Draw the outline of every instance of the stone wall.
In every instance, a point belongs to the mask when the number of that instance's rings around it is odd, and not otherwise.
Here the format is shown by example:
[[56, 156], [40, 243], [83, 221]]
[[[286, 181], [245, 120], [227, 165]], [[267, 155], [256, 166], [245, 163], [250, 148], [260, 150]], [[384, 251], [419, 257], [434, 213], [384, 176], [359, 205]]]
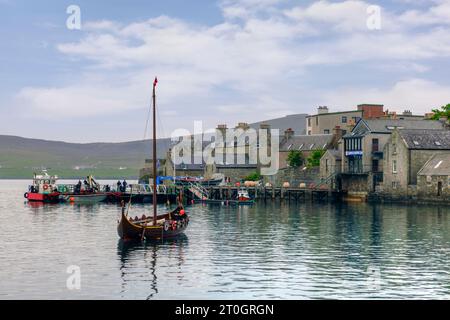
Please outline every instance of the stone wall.
[[342, 191], [349, 193], [357, 193], [355, 192], [367, 194], [371, 191], [371, 187], [372, 179], [370, 174], [342, 174], [341, 177], [341, 187]]
[[332, 174], [341, 172], [341, 160], [332, 155], [328, 150], [322, 157], [320, 160], [320, 179], [324, 179], [328, 178]]
[[[394, 131], [384, 149], [384, 154], [383, 165], [384, 169], [383, 174], [383, 192], [390, 194], [393, 196], [406, 196], [409, 183], [409, 150], [405, 144], [397, 131]], [[393, 168], [393, 161], [397, 160], [397, 169], [395, 174]]]
[[446, 153], [450, 155], [450, 150], [411, 150], [410, 153], [411, 161], [411, 165], [409, 173], [409, 184], [417, 184], [417, 174], [419, 171], [431, 157], [437, 153]]
[[249, 175], [259, 171], [256, 167], [247, 167], [243, 168], [233, 167], [220, 167], [216, 168], [215, 173], [220, 173], [224, 174], [225, 177], [229, 177], [231, 178], [231, 182], [237, 182], [243, 179]]
[[270, 176], [265, 177], [264, 182], [269, 182], [275, 186], [281, 186], [285, 182], [289, 182], [291, 187], [299, 187], [300, 183], [305, 183], [308, 185], [313, 182], [316, 183], [319, 181], [320, 169], [319, 167], [309, 168], [302, 170], [302, 167], [294, 168], [290, 167], [290, 168], [279, 169], [278, 173], [276, 175]]
[[[450, 176], [429, 176], [428, 178], [424, 175], [419, 175], [417, 181], [417, 193], [418, 199], [431, 199], [439, 201], [450, 201]], [[439, 181], [442, 185], [441, 193], [442, 194], [438, 195], [438, 187]]]

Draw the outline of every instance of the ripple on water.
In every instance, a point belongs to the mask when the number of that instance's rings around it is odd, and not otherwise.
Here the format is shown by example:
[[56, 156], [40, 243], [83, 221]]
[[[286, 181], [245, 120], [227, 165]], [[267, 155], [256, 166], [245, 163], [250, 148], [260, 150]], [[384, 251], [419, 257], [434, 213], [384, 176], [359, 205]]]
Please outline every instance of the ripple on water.
[[[177, 241], [126, 245], [119, 241], [116, 232], [116, 225], [121, 209], [116, 205], [73, 206], [65, 205], [31, 206], [24, 202], [22, 195], [27, 185], [27, 181], [0, 181], [0, 207], [5, 223], [0, 226], [0, 298], [135, 299], [324, 299], [449, 298], [450, 294], [449, 278], [450, 274], [449, 254], [450, 248], [450, 208], [434, 206], [373, 205], [365, 204], [313, 205], [309, 204], [259, 204], [244, 208], [196, 205], [189, 208], [191, 223], [184, 237]], [[81, 267], [81, 290], [67, 290], [67, 268], [70, 264]], [[132, 215], [148, 214], [152, 208], [148, 205], [132, 206]]]

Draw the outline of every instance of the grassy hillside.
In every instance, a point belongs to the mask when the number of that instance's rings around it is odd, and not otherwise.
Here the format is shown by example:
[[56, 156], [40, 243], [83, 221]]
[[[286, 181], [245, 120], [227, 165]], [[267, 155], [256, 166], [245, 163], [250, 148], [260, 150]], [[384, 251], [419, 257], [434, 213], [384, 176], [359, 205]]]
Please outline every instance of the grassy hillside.
[[[138, 177], [139, 169], [143, 167], [146, 159], [152, 157], [151, 146], [151, 140], [126, 142], [122, 143], [95, 143], [81, 144], [23, 138], [15, 136], [0, 135], [0, 179], [11, 178], [24, 178], [29, 179], [33, 173], [43, 168], [47, 168], [51, 174], [55, 174], [63, 178], [78, 178], [92, 174], [98, 178], [133, 178]], [[264, 121], [274, 128], [279, 128], [282, 134], [286, 128], [292, 128], [298, 134], [304, 132], [305, 124], [305, 114], [296, 114], [280, 118]], [[164, 158], [170, 145], [170, 139], [159, 139], [157, 143], [157, 155]], [[249, 125], [258, 129], [260, 122]]]
[[[0, 178], [30, 178], [34, 172], [46, 167], [52, 174], [56, 174], [63, 178], [76, 178], [92, 174], [99, 178], [137, 177], [139, 169], [143, 167], [145, 159], [151, 157], [151, 140], [120, 143], [98, 143], [80, 144], [24, 138], [12, 136], [0, 136]], [[160, 139], [157, 144], [158, 154], [163, 156], [169, 146], [169, 139]]]

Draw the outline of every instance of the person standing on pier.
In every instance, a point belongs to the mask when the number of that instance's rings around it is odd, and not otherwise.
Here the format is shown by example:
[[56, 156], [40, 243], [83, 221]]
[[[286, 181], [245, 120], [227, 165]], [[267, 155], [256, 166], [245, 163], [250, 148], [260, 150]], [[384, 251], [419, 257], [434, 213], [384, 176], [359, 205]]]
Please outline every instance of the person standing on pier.
[[118, 180], [117, 183], [117, 192], [123, 191], [120, 189], [122, 189], [120, 180]]
[[127, 184], [126, 180], [124, 179], [122, 184], [123, 186], [123, 192], [126, 192]]

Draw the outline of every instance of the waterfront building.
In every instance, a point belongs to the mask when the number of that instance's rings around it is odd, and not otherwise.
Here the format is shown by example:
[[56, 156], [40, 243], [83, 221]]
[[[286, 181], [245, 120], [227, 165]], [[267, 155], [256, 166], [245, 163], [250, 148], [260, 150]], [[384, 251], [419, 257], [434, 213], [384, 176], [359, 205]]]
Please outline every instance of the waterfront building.
[[418, 199], [450, 200], [450, 153], [437, 153], [431, 157], [429, 161], [422, 167], [417, 176], [417, 195]]
[[384, 197], [391, 198], [408, 198], [425, 197], [430, 196], [435, 187], [435, 195], [440, 194], [445, 194], [445, 190], [448, 189], [448, 179], [444, 179], [445, 174], [450, 162], [450, 131], [445, 129], [437, 130], [408, 129], [404, 130], [394, 130], [389, 140], [384, 147], [385, 156], [384, 161], [385, 170], [383, 174], [384, 183], [378, 190]]
[[443, 126], [440, 121], [426, 120], [396, 119], [360, 119], [351, 132], [344, 135], [342, 143], [341, 154], [342, 162], [341, 177], [342, 189], [350, 193], [357, 193], [366, 195], [371, 192], [375, 191], [377, 187], [383, 183], [384, 160], [384, 148], [394, 130], [416, 129], [420, 129], [424, 131], [442, 130]]

